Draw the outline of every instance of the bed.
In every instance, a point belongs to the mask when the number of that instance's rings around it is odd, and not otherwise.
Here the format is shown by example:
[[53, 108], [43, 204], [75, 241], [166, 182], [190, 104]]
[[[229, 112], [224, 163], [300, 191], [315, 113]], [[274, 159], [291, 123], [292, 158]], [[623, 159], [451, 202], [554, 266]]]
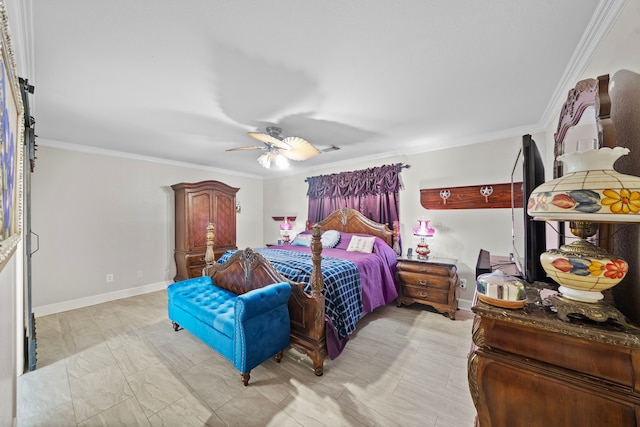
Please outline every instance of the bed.
[[[222, 277], [221, 272], [236, 271], [227, 277], [235, 276], [237, 280], [252, 281], [255, 287], [287, 280], [292, 286], [292, 294], [289, 301], [289, 310], [291, 321], [291, 346], [311, 358], [316, 375], [322, 375], [324, 360], [328, 357], [334, 359], [342, 352], [359, 319], [376, 308], [393, 302], [397, 296], [397, 284], [395, 280], [395, 265], [399, 250], [397, 225], [392, 231], [385, 225], [374, 222], [356, 210], [345, 208], [335, 211], [308, 231], [312, 236], [310, 247], [289, 245], [227, 252], [215, 263], [208, 249], [206, 275]], [[375, 236], [372, 253], [346, 251], [350, 239], [354, 236]], [[322, 232], [334, 229], [340, 233], [340, 242], [336, 248], [322, 248]], [[208, 248], [213, 246], [213, 232], [207, 239]]]

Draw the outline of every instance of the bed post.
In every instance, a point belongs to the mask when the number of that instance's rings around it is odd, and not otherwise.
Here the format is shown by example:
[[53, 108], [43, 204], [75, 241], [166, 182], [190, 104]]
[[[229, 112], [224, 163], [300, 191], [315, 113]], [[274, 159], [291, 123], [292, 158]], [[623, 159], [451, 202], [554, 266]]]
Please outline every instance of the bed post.
[[[205, 270], [212, 265], [215, 261], [215, 254], [213, 249], [215, 233], [215, 227], [213, 223], [208, 223], [206, 230], [206, 250], [204, 259], [206, 264]], [[205, 275], [204, 270], [202, 275]]]
[[393, 232], [393, 248], [395, 252], [399, 255], [401, 255], [401, 250], [399, 244], [399, 221], [395, 220], [397, 221], [393, 221], [392, 225], [393, 227], [392, 234]]
[[213, 241], [215, 237], [215, 231], [216, 227], [211, 221], [207, 226], [207, 250], [204, 255], [204, 261], [207, 265], [207, 267], [214, 263], [216, 259], [216, 255], [213, 251]]
[[323, 375], [323, 366], [327, 353], [325, 333], [326, 328], [325, 321], [325, 301], [322, 291], [324, 287], [323, 277], [321, 267], [321, 258], [322, 246], [321, 241], [322, 227], [318, 224], [314, 224], [312, 230], [312, 242], [310, 247], [312, 254], [312, 273], [310, 279], [311, 295], [308, 295], [308, 300], [307, 310], [304, 315], [305, 322], [308, 326], [303, 329], [307, 331], [302, 335], [296, 332], [292, 333], [292, 347], [305, 354], [312, 360], [315, 375], [319, 376]]
[[319, 224], [314, 224], [312, 231], [312, 240], [311, 247], [313, 268], [310, 280], [310, 284], [312, 291], [312, 296], [317, 298], [321, 296], [321, 293], [324, 286], [323, 277], [321, 269], [321, 259], [322, 245], [321, 241], [322, 229]]

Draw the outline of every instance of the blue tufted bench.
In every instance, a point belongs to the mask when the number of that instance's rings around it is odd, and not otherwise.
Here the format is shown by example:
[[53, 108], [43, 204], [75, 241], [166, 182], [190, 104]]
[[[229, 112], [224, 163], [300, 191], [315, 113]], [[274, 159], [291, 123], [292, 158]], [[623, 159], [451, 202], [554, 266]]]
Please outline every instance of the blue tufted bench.
[[240, 372], [244, 386], [249, 384], [250, 370], [274, 355], [279, 363], [282, 357], [282, 352], [290, 343], [290, 322], [287, 304], [291, 291], [291, 286], [287, 283], [270, 284], [238, 294], [214, 285], [211, 277], [204, 276], [173, 283], [168, 288], [168, 313], [176, 332], [182, 327], [229, 359]]

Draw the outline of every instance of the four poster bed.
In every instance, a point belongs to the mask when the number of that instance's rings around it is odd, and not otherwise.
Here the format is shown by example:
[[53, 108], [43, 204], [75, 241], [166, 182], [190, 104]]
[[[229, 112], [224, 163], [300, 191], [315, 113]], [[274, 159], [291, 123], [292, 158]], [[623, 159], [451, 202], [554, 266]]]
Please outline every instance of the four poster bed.
[[[356, 210], [344, 208], [334, 212], [313, 226], [312, 230], [303, 233], [312, 233], [310, 247], [289, 245], [227, 252], [215, 263], [213, 257], [213, 233], [208, 234], [205, 274], [215, 279], [250, 284], [251, 289], [273, 283], [287, 282], [293, 287], [288, 305], [291, 324], [291, 346], [300, 352], [309, 356], [313, 363], [315, 375], [323, 375], [323, 362], [328, 355], [332, 360], [340, 354], [359, 320], [362, 316], [380, 306], [391, 303], [397, 296], [397, 285], [395, 279], [396, 258], [399, 251], [397, 225], [391, 231], [387, 225], [374, 222]], [[348, 245], [354, 236], [375, 236], [372, 250], [368, 253], [353, 251]], [[341, 236], [336, 247], [322, 247], [322, 233], [328, 230], [336, 230]]]

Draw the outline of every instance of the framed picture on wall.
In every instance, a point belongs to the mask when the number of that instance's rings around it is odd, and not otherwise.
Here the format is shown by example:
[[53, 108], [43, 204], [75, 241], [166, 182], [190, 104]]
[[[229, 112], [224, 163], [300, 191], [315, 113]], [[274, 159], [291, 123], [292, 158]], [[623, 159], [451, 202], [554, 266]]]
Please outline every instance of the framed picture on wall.
[[24, 111], [16, 69], [15, 58], [8, 26], [8, 19], [4, 1], [0, 1], [0, 145], [0, 197], [1, 201], [0, 218], [0, 269], [14, 252], [21, 237], [22, 219], [23, 150], [24, 142]]

